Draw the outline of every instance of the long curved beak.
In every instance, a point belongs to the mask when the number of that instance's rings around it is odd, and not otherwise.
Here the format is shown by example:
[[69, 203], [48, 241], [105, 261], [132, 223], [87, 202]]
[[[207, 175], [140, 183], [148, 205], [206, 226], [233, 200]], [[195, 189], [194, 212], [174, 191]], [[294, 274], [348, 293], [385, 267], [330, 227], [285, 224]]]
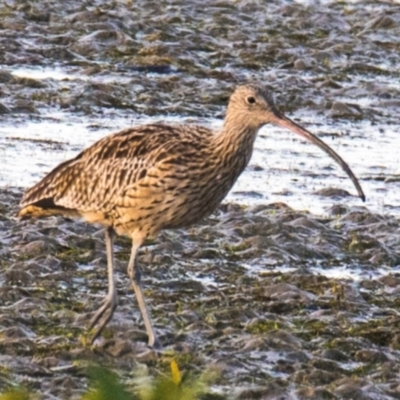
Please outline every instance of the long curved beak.
[[347, 174], [352, 181], [356, 188], [359, 196], [364, 202], [366, 198], [365, 195], [358, 180], [346, 162], [332, 149], [325, 143], [320, 139], [285, 116], [277, 112], [274, 112], [271, 122], [280, 127], [286, 128], [299, 135], [321, 148], [324, 151], [338, 163]]

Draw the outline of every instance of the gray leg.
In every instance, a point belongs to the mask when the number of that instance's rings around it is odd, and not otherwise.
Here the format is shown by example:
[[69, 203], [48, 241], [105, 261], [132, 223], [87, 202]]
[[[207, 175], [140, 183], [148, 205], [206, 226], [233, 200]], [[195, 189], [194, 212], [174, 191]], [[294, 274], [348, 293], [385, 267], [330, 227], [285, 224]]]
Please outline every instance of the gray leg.
[[108, 227], [106, 230], [106, 236], [105, 234], [106, 241], [107, 266], [108, 274], [108, 293], [104, 300], [103, 304], [98, 310], [93, 317], [90, 322], [89, 329], [91, 329], [97, 325], [96, 329], [91, 340], [91, 344], [98, 337], [104, 328], [112, 317], [115, 310], [117, 306], [117, 294], [115, 285], [114, 268], [114, 258], [113, 241], [115, 233], [112, 227]]
[[160, 345], [154, 331], [151, 320], [149, 316], [141, 286], [141, 271], [136, 258], [138, 249], [141, 246], [133, 241], [132, 246], [131, 255], [128, 266], [128, 273], [132, 283], [144, 322], [148, 336], [148, 343], [149, 347], [160, 347]]

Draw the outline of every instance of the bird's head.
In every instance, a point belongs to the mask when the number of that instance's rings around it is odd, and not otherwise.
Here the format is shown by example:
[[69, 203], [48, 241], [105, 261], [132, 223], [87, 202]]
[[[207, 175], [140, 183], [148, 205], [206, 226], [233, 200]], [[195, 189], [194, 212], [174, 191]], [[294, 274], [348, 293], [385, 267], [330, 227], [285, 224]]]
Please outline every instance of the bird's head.
[[[250, 84], [238, 86], [231, 96], [230, 99], [227, 112], [227, 120], [233, 120], [232, 122], [244, 123], [249, 127], [257, 130], [267, 123], [275, 122], [280, 115], [275, 105], [275, 104], [272, 92], [266, 89]], [[240, 119], [240, 121], [234, 121]]]
[[365, 196], [357, 179], [350, 168], [338, 154], [319, 138], [278, 111], [273, 98], [273, 94], [268, 90], [253, 84], [238, 86], [231, 96], [228, 107], [225, 123], [225, 129], [228, 131], [241, 131], [245, 135], [250, 135], [254, 137], [258, 130], [263, 126], [269, 123], [288, 129], [318, 146], [337, 162], [345, 171], [354, 183], [360, 197], [365, 201]]

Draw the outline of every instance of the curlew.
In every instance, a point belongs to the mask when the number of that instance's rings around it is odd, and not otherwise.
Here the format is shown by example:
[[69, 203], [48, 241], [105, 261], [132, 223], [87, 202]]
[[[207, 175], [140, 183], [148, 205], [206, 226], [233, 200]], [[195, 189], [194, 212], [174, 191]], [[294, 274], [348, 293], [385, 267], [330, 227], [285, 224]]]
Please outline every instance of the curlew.
[[152, 347], [159, 345], [147, 308], [141, 285], [141, 270], [137, 261], [138, 250], [146, 238], [155, 236], [160, 230], [184, 227], [192, 224], [211, 213], [225, 197], [250, 160], [257, 131], [266, 124], [271, 123], [290, 130], [317, 145], [336, 161], [345, 171], [353, 182], [360, 197], [365, 201], [365, 196], [357, 179], [349, 167], [338, 154], [320, 139], [285, 116], [277, 110], [271, 93], [255, 85], [243, 85], [236, 88], [230, 98], [223, 127], [215, 132], [204, 127], [187, 125], [173, 126], [160, 123], [128, 128], [105, 137], [83, 151], [74, 158], [60, 164], [38, 183], [26, 192], [21, 202], [20, 217], [40, 217], [54, 215], [81, 217], [89, 223], [97, 223], [105, 226], [105, 235], [108, 276], [108, 292], [101, 306], [90, 321], [90, 327], [93, 331], [92, 344], [112, 317], [117, 305], [117, 295], [114, 277], [113, 239], [115, 234], [129, 236], [132, 241], [131, 254], [127, 269], [139, 306], [148, 336], [148, 345]]

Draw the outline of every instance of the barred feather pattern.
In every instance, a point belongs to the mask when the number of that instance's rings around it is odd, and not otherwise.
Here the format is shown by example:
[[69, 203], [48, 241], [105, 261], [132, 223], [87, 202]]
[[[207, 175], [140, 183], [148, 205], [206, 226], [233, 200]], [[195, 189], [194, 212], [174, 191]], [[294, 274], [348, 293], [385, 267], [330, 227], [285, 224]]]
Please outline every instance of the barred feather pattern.
[[[231, 97], [223, 127], [219, 132], [198, 126], [187, 125], [173, 126], [160, 123], [129, 128], [110, 135], [97, 142], [74, 158], [59, 165], [37, 184], [26, 192], [21, 203], [20, 217], [37, 217], [53, 214], [81, 216], [89, 222], [112, 226], [118, 234], [153, 236], [162, 229], [183, 227], [191, 224], [210, 214], [224, 198], [250, 160], [257, 130], [268, 121], [265, 116], [273, 105], [272, 100], [257, 88], [250, 86], [242, 86], [237, 89]], [[258, 99], [261, 108], [254, 111], [245, 100], [250, 95]]]

